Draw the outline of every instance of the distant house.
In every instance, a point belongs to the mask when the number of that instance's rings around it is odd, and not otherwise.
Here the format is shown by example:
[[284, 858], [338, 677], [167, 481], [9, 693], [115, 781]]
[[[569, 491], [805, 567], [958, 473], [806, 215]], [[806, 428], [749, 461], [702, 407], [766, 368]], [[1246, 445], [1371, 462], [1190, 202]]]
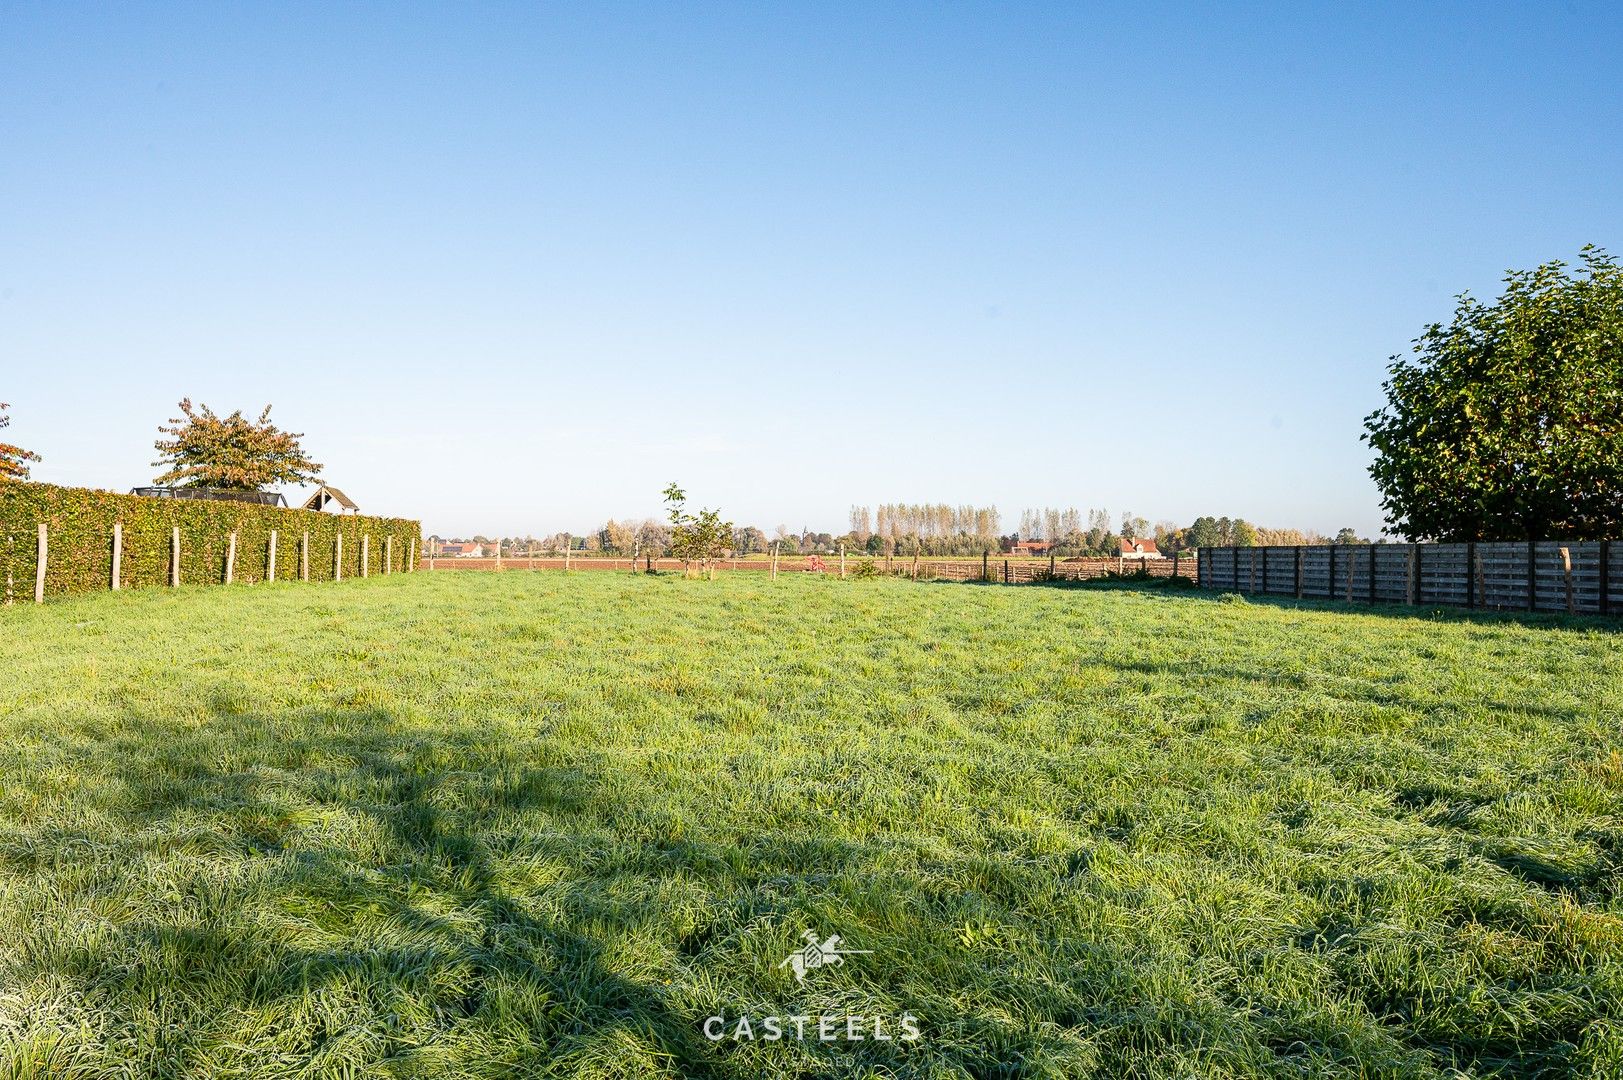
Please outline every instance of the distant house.
[[1161, 559], [1165, 557], [1159, 550], [1153, 540], [1140, 538], [1131, 540], [1123, 538], [1119, 542], [1119, 555], [1124, 558], [1147, 559]]
[[480, 558], [486, 555], [485, 547], [479, 543], [469, 542], [465, 543], [444, 543], [439, 546], [439, 554], [444, 557], [463, 558]]
[[1024, 540], [1014, 542], [1006, 551], [1011, 554], [1040, 556], [1049, 554], [1054, 545], [1052, 542], [1037, 540]]

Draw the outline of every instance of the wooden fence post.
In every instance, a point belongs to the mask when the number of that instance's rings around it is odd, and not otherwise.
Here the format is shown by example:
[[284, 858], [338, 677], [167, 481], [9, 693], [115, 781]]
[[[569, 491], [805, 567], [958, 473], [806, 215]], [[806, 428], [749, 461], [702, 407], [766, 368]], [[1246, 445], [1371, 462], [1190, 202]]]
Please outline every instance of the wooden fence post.
[[309, 534], [306, 530], [302, 536], [300, 551], [300, 579], [305, 582], [309, 582]]
[[266, 580], [268, 584], [275, 582], [278, 530], [270, 529]]
[[1350, 549], [1346, 564], [1345, 578], [1346, 602], [1351, 603], [1353, 600], [1353, 575], [1355, 558]]
[[1328, 546], [1327, 588], [1326, 597], [1333, 600], [1335, 596], [1335, 569], [1337, 544], [1333, 542]]
[[1563, 562], [1565, 593], [1566, 613], [1570, 615], [1575, 613], [1574, 586], [1572, 568], [1572, 562], [1569, 547], [1563, 546], [1558, 549]]
[[1478, 604], [1488, 603], [1487, 581], [1482, 581], [1482, 560], [1477, 553], [1477, 544], [1473, 541], [1466, 544], [1466, 607], [1474, 607]]
[[1406, 589], [1406, 603], [1413, 606], [1418, 604], [1418, 573], [1420, 556], [1418, 543], [1410, 543], [1406, 569], [1407, 574]]
[[228, 547], [224, 573], [224, 583], [228, 585], [233, 582], [238, 532], [234, 531], [229, 534]]
[[1261, 592], [1266, 595], [1268, 591], [1268, 546], [1260, 547], [1262, 564], [1261, 571]]
[[1527, 585], [1528, 611], [1535, 611], [1537, 606], [1536, 585], [1536, 541], [1530, 540], [1527, 543], [1527, 562], [1528, 576]]
[[369, 534], [364, 533], [361, 540], [360, 557], [360, 577], [364, 579], [368, 577], [369, 552]]
[[1599, 612], [1604, 615], [1610, 613], [1610, 541], [1602, 540], [1599, 545]]
[[1377, 545], [1372, 542], [1369, 546], [1370, 551], [1369, 560], [1369, 571], [1368, 602], [1372, 605], [1377, 602], [1377, 586], [1376, 581], [1377, 559]]
[[431, 537], [428, 544], [428, 567], [431, 572], [435, 569], [435, 561], [437, 550], [437, 541]]
[[113, 531], [113, 539], [111, 569], [111, 591], [119, 591], [121, 586], [122, 523], [115, 523]]
[[43, 603], [48, 559], [48, 526], [44, 523], [39, 523], [37, 533], [37, 555], [36, 578], [34, 597], [36, 604]]
[[775, 581], [778, 573], [778, 564], [779, 542], [775, 541], [772, 548], [771, 571], [771, 580]]
[[[566, 573], [570, 568], [570, 559], [572, 543], [572, 538], [569, 534], [565, 534], [565, 567]], [[498, 549], [498, 567], [499, 565], [499, 547]]]
[[1179, 566], [1181, 555], [1181, 551], [1175, 550], [1173, 558], [1173, 568], [1171, 576], [1175, 578], [1180, 576], [1179, 571]]
[[383, 573], [388, 576], [392, 571], [392, 534], [385, 536], [385, 541]]
[[179, 528], [175, 526], [172, 530], [171, 543], [171, 564], [170, 583], [172, 587], [178, 587], [181, 582], [181, 544]]
[[336, 533], [334, 559], [334, 582], [342, 582], [342, 559], [343, 543], [342, 532]]
[[1302, 549], [1301, 545], [1295, 545], [1293, 552], [1293, 574], [1294, 594], [1297, 599], [1302, 598], [1303, 589], [1302, 580]]
[[503, 570], [502, 559], [502, 546], [501, 539], [499, 536], [495, 542], [495, 563], [494, 570], [499, 571]]
[[983, 550], [982, 582], [990, 582], [989, 565], [989, 550]]
[[[840, 545], [840, 578], [843, 579], [846, 577], [846, 544], [842, 541]], [[734, 567], [736, 570], [736, 558]]]
[[418, 557], [417, 552], [417, 538], [413, 536], [408, 539], [408, 548], [406, 572], [411, 573], [417, 570]]

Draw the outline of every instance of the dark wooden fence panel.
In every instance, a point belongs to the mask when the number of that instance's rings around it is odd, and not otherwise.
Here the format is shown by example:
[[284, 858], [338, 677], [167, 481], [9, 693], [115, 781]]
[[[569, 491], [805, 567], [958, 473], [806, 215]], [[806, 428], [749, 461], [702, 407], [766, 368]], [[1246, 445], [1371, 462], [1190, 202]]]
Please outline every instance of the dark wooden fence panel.
[[1226, 547], [1204, 549], [1195, 562], [1201, 587], [1265, 595], [1285, 595], [1359, 603], [1446, 605], [1491, 610], [1623, 614], [1623, 543], [1547, 540], [1532, 542]]

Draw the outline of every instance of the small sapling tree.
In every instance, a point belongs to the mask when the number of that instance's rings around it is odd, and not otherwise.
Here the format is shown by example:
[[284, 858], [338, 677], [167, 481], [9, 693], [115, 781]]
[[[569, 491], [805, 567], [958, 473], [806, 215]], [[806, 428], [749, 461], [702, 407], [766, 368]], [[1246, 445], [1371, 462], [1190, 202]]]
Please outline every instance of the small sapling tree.
[[733, 535], [733, 522], [721, 520], [719, 510], [703, 509], [696, 515], [685, 510], [686, 493], [673, 481], [662, 493], [667, 504], [670, 527], [670, 544], [673, 554], [684, 561], [684, 575], [690, 575], [694, 562], [700, 565], [702, 574], [713, 580], [716, 562], [729, 550]]

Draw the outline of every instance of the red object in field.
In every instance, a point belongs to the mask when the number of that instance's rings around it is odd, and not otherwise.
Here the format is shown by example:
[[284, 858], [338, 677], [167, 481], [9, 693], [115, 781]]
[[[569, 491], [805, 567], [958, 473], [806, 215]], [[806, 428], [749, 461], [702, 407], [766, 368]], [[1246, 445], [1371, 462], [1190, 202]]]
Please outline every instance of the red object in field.
[[819, 573], [825, 572], [826, 568], [820, 556], [816, 554], [812, 554], [808, 558], [805, 572], [812, 573], [812, 572]]

